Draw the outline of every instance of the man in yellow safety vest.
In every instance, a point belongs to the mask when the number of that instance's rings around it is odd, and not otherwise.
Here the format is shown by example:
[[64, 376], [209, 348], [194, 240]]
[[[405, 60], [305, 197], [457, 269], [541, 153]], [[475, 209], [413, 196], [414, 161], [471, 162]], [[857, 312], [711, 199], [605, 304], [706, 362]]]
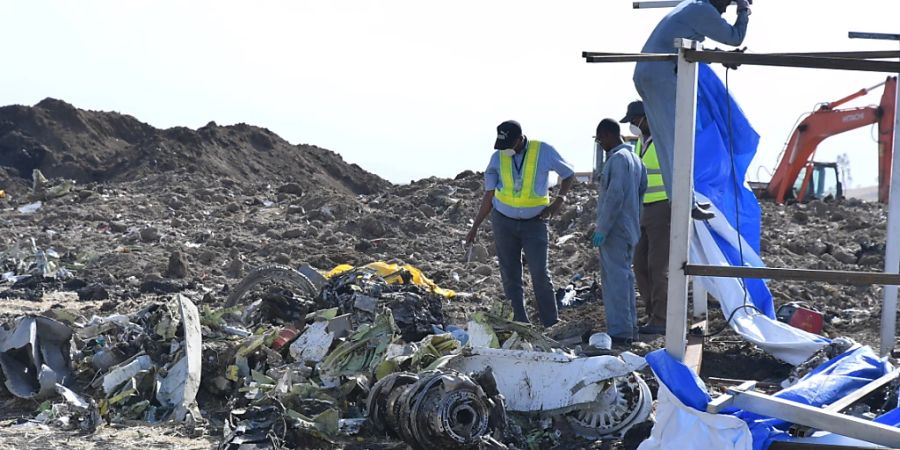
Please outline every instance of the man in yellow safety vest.
[[649, 124], [641, 100], [628, 104], [626, 115], [620, 122], [630, 124], [631, 133], [639, 137], [634, 151], [641, 159], [647, 171], [647, 189], [643, 197], [643, 206], [640, 224], [640, 238], [635, 251], [633, 266], [638, 290], [645, 303], [647, 321], [638, 329], [641, 334], [664, 334], [666, 318], [670, 224], [671, 210]]
[[[559, 211], [575, 178], [573, 166], [562, 158], [556, 150], [547, 143], [526, 139], [518, 122], [506, 121], [499, 125], [493, 153], [484, 175], [485, 191], [480, 208], [466, 239], [467, 247], [475, 242], [478, 228], [487, 216], [491, 213], [491, 222], [504, 292], [512, 304], [515, 321], [529, 322], [525, 308], [522, 275], [522, 255], [524, 251], [531, 277], [541, 323], [548, 328], [558, 321], [557, 305], [548, 267], [549, 236], [548, 219]], [[552, 202], [549, 195], [549, 174], [553, 170], [562, 180], [557, 196]]]

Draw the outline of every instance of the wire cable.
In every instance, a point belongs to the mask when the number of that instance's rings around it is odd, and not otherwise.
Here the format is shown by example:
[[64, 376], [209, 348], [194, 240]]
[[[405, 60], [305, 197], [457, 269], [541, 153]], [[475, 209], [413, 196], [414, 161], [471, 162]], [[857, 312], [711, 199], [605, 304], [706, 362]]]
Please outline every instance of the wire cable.
[[[745, 262], [743, 248], [743, 239], [741, 231], [740, 202], [740, 192], [741, 186], [738, 179], [734, 148], [732, 101], [730, 93], [729, 73], [731, 69], [726, 67], [725, 81], [727, 110], [727, 126], [729, 149], [729, 154], [731, 166], [735, 209], [735, 226], [738, 244], [740, 266], [744, 266]], [[744, 280], [739, 278], [744, 294], [743, 302], [745, 306], [748, 301], [749, 293]]]

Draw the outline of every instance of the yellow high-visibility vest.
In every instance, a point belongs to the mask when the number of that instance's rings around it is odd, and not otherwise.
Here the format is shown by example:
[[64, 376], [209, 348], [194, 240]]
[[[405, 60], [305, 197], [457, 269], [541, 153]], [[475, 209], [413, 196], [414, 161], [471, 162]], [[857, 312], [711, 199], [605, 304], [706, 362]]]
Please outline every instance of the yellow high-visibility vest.
[[513, 172], [514, 168], [513, 157], [504, 155], [501, 151], [499, 155], [501, 187], [495, 189], [495, 197], [503, 204], [516, 208], [529, 208], [550, 205], [549, 193], [542, 196], [536, 194], [534, 189], [538, 162], [541, 146], [541, 142], [532, 140], [528, 142], [524, 160], [521, 167], [522, 173], [522, 182], [521, 189], [516, 191]]
[[658, 160], [654, 142], [651, 142], [648, 148], [644, 149], [642, 138], [638, 138], [636, 150], [647, 170], [647, 189], [644, 195], [643, 203], [648, 204], [668, 199], [663, 180], [662, 173]]

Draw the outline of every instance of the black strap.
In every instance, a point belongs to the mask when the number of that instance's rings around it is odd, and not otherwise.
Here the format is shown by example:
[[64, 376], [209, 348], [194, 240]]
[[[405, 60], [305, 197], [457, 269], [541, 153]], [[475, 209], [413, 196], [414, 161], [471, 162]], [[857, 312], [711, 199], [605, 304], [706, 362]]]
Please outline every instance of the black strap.
[[527, 155], [527, 146], [523, 149], [521, 162], [517, 163], [515, 160], [515, 154], [513, 157], [513, 163], [517, 173], [521, 176], [522, 174], [522, 168], [524, 165], [525, 159]]

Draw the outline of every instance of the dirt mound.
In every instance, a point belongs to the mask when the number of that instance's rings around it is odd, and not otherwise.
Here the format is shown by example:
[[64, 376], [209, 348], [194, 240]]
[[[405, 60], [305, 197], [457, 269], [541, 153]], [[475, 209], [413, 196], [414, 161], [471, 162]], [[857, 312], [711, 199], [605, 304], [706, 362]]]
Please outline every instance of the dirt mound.
[[[308, 190], [319, 186], [342, 192], [357, 194], [371, 194], [384, 190], [390, 183], [344, 160], [335, 153], [315, 146], [292, 145], [267, 129], [244, 124], [219, 126], [212, 122], [196, 130], [181, 127], [159, 130], [128, 115], [111, 112], [81, 110], [63, 101], [47, 98], [33, 107], [14, 105], [0, 108], [0, 164], [12, 175], [30, 180], [32, 169], [41, 169], [46, 176], [70, 178], [80, 183], [115, 181], [141, 178], [153, 174], [174, 172], [227, 178], [238, 182], [257, 181], [277, 183], [292, 181], [299, 185], [292, 190]], [[0, 171], [0, 182], [5, 174]]]
[[[814, 201], [807, 204], [777, 205], [770, 202], [763, 202], [761, 254], [769, 267], [855, 271], [883, 271], [887, 222], [885, 205], [852, 199], [836, 201]], [[768, 285], [772, 291], [776, 306], [789, 301], [804, 303], [826, 314], [826, 332], [833, 336], [850, 335], [864, 343], [876, 343], [883, 291], [880, 286], [859, 286], [808, 282], [770, 281]]]

